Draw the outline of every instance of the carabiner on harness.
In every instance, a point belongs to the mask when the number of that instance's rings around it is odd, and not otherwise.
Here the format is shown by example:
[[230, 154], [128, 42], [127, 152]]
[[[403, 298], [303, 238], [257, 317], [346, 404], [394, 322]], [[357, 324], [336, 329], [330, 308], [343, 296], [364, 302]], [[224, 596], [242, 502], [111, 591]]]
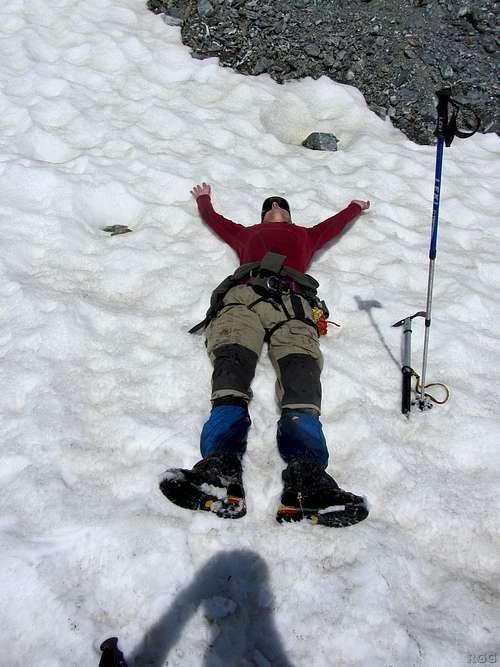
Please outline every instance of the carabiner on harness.
[[271, 292], [275, 292], [280, 294], [284, 291], [283, 286], [283, 280], [280, 276], [276, 275], [272, 275], [268, 277], [266, 284], [268, 288]]

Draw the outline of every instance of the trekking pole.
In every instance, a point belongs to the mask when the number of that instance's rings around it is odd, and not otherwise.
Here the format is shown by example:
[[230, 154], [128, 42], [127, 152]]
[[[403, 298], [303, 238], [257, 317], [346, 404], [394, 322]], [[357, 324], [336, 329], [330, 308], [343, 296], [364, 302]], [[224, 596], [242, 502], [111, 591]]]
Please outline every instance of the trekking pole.
[[[437, 92], [438, 102], [437, 110], [438, 114], [437, 127], [435, 133], [437, 137], [437, 150], [435, 172], [435, 178], [431, 235], [429, 255], [429, 265], [425, 322], [425, 329], [424, 346], [421, 379], [421, 387], [419, 403], [420, 410], [429, 409], [429, 403], [425, 396], [425, 386], [432, 308], [432, 301], [435, 267], [435, 261], [437, 253], [437, 239], [442, 169], [443, 154], [448, 118], [448, 104], [451, 93], [450, 89]], [[447, 145], [451, 144], [451, 139]]]
[[[455, 136], [466, 138], [471, 136], [479, 129], [480, 121], [476, 114], [477, 125], [474, 131], [467, 133], [458, 131], [456, 123], [458, 108], [460, 104], [451, 98], [451, 89], [447, 88], [436, 92], [438, 100], [437, 111], [437, 125], [434, 133], [437, 138], [437, 147], [431, 235], [429, 255], [429, 266], [426, 309], [425, 313], [425, 331], [423, 357], [420, 390], [419, 407], [422, 411], [433, 407], [425, 393], [429, 342], [432, 311], [432, 303], [436, 256], [437, 256], [437, 241], [439, 218], [439, 212], [444, 146], [450, 147]], [[448, 116], [450, 103], [454, 110], [450, 120]]]
[[[411, 379], [414, 375], [417, 379], [416, 393], [420, 394], [418, 404], [421, 411], [431, 408], [434, 403], [445, 403], [448, 399], [449, 393], [447, 388], [439, 382], [426, 386], [426, 378], [430, 330], [432, 314], [432, 303], [436, 257], [437, 253], [437, 239], [439, 219], [439, 210], [444, 146], [450, 147], [455, 136], [466, 139], [476, 133], [480, 126], [481, 121], [475, 112], [471, 111], [476, 118], [476, 126], [474, 130], [466, 133], [457, 129], [457, 117], [459, 108], [466, 106], [451, 97], [451, 89], [447, 88], [436, 92], [438, 100], [437, 111], [437, 124], [434, 134], [437, 138], [437, 149], [435, 171], [435, 178], [429, 261], [426, 310], [396, 322], [393, 326], [404, 326], [404, 355], [402, 369], [403, 376], [402, 395], [402, 413], [408, 416], [411, 408]], [[425, 319], [425, 331], [422, 370], [420, 378], [411, 367], [411, 319], [422, 315]], [[425, 389], [431, 386], [441, 386], [446, 392], [446, 398], [440, 401], [430, 395], [425, 393]], [[449, 119], [449, 109], [450, 105], [454, 111]]]

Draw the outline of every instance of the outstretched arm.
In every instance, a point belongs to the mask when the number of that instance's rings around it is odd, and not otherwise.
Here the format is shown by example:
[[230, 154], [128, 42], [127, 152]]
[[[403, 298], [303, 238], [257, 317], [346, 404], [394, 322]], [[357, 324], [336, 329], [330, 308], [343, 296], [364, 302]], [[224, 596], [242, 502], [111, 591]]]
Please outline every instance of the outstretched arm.
[[213, 207], [210, 199], [211, 191], [211, 186], [204, 182], [200, 185], [195, 185], [191, 191], [192, 196], [195, 198], [201, 218], [218, 236], [232, 247], [238, 253], [242, 243], [245, 227], [226, 218], [216, 212]]
[[309, 236], [313, 244], [315, 252], [332, 239], [339, 235], [350, 222], [359, 216], [362, 211], [369, 209], [370, 205], [370, 201], [358, 200], [353, 200], [345, 209], [308, 230]]

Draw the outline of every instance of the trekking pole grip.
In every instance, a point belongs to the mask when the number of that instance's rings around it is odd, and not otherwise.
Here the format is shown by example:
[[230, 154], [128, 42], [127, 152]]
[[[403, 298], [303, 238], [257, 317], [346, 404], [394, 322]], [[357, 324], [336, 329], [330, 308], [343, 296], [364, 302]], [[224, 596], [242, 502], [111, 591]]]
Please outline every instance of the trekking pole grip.
[[448, 119], [448, 106], [451, 96], [451, 88], [446, 88], [435, 92], [438, 99], [437, 110], [437, 122], [434, 134], [438, 139], [447, 139]]

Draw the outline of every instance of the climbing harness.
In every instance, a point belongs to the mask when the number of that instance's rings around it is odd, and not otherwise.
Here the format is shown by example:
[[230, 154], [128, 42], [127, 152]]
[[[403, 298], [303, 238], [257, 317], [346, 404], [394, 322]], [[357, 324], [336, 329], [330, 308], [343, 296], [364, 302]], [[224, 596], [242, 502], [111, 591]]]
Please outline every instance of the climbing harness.
[[[317, 292], [319, 284], [312, 276], [302, 273], [284, 265], [287, 257], [268, 251], [261, 262], [249, 263], [238, 268], [235, 273], [223, 280], [217, 288], [212, 292], [210, 307], [204, 320], [190, 329], [189, 333], [195, 333], [204, 328], [215, 318], [222, 309], [235, 306], [242, 306], [252, 310], [258, 303], [265, 302], [269, 303], [278, 310], [282, 310], [287, 320], [280, 322], [266, 332], [265, 341], [269, 342], [272, 335], [282, 326], [292, 320], [298, 320], [306, 323], [318, 331], [319, 335], [325, 335], [329, 316], [329, 312], [325, 302], [319, 299]], [[224, 299], [229, 290], [238, 285], [249, 285], [256, 293], [258, 298], [249, 305], [238, 303], [225, 303]], [[306, 317], [301, 297], [305, 299], [311, 306], [313, 310], [313, 319]], [[285, 295], [290, 297], [293, 314], [286, 306], [283, 299]]]
[[[469, 109], [475, 117], [476, 125], [475, 129], [469, 132], [458, 131], [457, 120], [460, 110], [468, 108], [465, 104], [460, 103], [451, 97], [451, 89], [446, 88], [436, 92], [438, 100], [437, 109], [437, 125], [434, 133], [437, 138], [437, 150], [435, 172], [435, 182], [430, 246], [429, 255], [429, 266], [426, 310], [396, 322], [393, 326], [398, 327], [404, 325], [404, 358], [402, 368], [403, 381], [402, 388], [402, 413], [409, 416], [412, 403], [411, 398], [411, 377], [417, 377], [416, 392], [419, 396], [418, 401], [419, 410], [423, 411], [433, 407], [433, 403], [442, 404], [449, 399], [449, 391], [446, 386], [440, 383], [426, 384], [426, 377], [430, 328], [431, 324], [432, 300], [435, 266], [435, 262], [437, 254], [437, 240], [442, 169], [444, 146], [450, 147], [455, 136], [464, 139], [470, 137], [478, 131], [481, 122], [476, 113]], [[417, 315], [425, 318], [425, 332], [421, 378], [412, 370], [410, 361], [411, 347], [411, 322]], [[445, 390], [445, 399], [440, 401], [431, 396], [424, 390], [434, 386], [442, 386]], [[451, 106], [452, 112], [450, 118], [448, 113]]]

